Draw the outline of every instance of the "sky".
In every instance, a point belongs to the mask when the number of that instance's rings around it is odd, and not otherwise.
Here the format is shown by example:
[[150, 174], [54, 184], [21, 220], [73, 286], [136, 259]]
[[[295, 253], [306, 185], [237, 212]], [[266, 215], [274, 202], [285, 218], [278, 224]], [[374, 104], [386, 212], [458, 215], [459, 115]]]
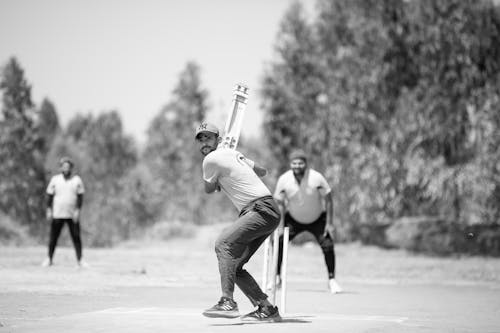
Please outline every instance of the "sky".
[[[250, 94], [242, 136], [257, 137], [261, 134], [262, 113], [258, 92], [265, 65], [273, 60], [273, 49], [281, 21], [292, 0], [122, 0], [0, 0], [0, 66], [4, 65], [12, 55], [18, 59], [32, 88], [32, 99], [39, 106], [45, 96], [54, 103], [63, 126], [78, 112], [96, 114], [103, 111], [116, 110], [120, 113], [127, 133], [132, 135], [140, 142], [144, 142], [146, 129], [153, 118], [168, 101], [182, 71], [190, 60], [200, 65], [202, 85], [209, 91], [211, 110], [207, 118], [222, 128], [230, 108], [235, 84], [242, 82], [250, 87]], [[313, 8], [313, 0], [300, 0], [307, 6]]]

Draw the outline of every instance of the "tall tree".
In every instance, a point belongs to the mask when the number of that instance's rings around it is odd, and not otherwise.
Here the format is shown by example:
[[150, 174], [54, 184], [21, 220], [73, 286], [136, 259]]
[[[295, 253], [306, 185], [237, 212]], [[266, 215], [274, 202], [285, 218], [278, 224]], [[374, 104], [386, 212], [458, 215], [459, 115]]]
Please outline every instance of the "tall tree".
[[[474, 187], [467, 180], [477, 183], [476, 175], [482, 174], [478, 161], [483, 159], [483, 139], [487, 140], [483, 120], [496, 118], [490, 115], [493, 105], [497, 105], [498, 95], [497, 83], [500, 71], [500, 11], [489, 1], [464, 1], [450, 0], [410, 2], [392, 23], [400, 29], [393, 29], [391, 51], [386, 58], [387, 78], [381, 82], [381, 87], [391, 87], [398, 97], [399, 106], [388, 132], [392, 140], [397, 142], [395, 153], [404, 154], [409, 160], [405, 163], [408, 172], [413, 195], [406, 198], [405, 203], [420, 202], [419, 208], [410, 208], [409, 211], [451, 216], [458, 221], [475, 220], [470, 211], [471, 199], [478, 196], [465, 189]], [[401, 72], [412, 73], [410, 80], [394, 80], [405, 76]], [[494, 120], [489, 125], [496, 127]]]
[[316, 142], [321, 135], [320, 126], [317, 120], [317, 98], [322, 91], [322, 74], [318, 65], [317, 44], [314, 38], [313, 30], [306, 19], [303, 6], [299, 3], [294, 3], [289, 9], [281, 23], [275, 47], [276, 59], [267, 69], [263, 79], [262, 97], [264, 107], [267, 111], [264, 119], [264, 127], [269, 146], [275, 156], [281, 161], [280, 170], [284, 170], [287, 165], [286, 160], [291, 149], [301, 147], [316, 153], [318, 148]]
[[195, 149], [193, 135], [195, 127], [204, 119], [208, 110], [207, 99], [209, 94], [202, 86], [200, 75], [200, 68], [195, 62], [189, 62], [180, 74], [178, 82], [172, 93], [171, 101], [154, 117], [147, 131], [147, 141], [144, 156], [153, 173], [162, 184], [162, 196], [166, 205], [166, 218], [179, 218], [202, 223], [202, 213], [205, 197], [200, 195], [200, 153]]
[[[275, 155], [286, 162], [286, 151], [290, 146], [301, 145], [313, 154], [336, 189], [336, 205], [345, 208], [337, 211], [343, 220], [369, 223], [399, 216], [424, 214], [449, 216], [459, 221], [492, 219], [500, 213], [493, 203], [499, 196], [497, 173], [498, 150], [493, 142], [497, 142], [497, 124], [500, 63], [500, 10], [489, 1], [458, 0], [420, 1], [388, 0], [318, 0], [316, 17], [308, 26], [300, 5], [294, 4], [283, 18], [282, 27], [276, 41], [276, 55], [265, 75], [263, 94], [265, 114], [265, 132]], [[481, 189], [476, 184], [490, 184]], [[305, 85], [307, 89], [296, 89]]]
[[44, 98], [41, 105], [38, 110], [38, 117], [36, 124], [38, 131], [40, 139], [40, 148], [44, 155], [47, 154], [56, 136], [61, 129], [60, 127], [58, 115], [56, 109], [54, 105], [48, 98]]
[[141, 203], [147, 206], [148, 202], [135, 202], [135, 191], [140, 188], [131, 186], [128, 180], [137, 163], [137, 150], [134, 140], [124, 132], [121, 118], [117, 111], [107, 111], [95, 116], [91, 114], [77, 114], [69, 122], [65, 130], [55, 140], [49, 157], [53, 170], [57, 166], [57, 162], [61, 156], [68, 155], [75, 160], [75, 172], [82, 177], [86, 190], [84, 207], [82, 213], [82, 225], [86, 233], [89, 243], [93, 245], [111, 245], [115, 242], [130, 236], [130, 232], [136, 224], [144, 224], [144, 221], [137, 221], [137, 215], [135, 209], [142, 210]]
[[3, 119], [0, 123], [0, 175], [0, 209], [17, 221], [29, 225], [32, 231], [36, 231], [36, 226], [43, 218], [44, 210], [43, 206], [45, 183], [45, 176], [43, 166], [43, 159], [38, 148], [39, 135], [34, 124], [35, 114], [34, 105], [31, 98], [31, 87], [24, 76], [24, 71], [15, 58], [11, 58], [3, 68], [0, 84], [0, 89], [2, 93], [2, 110]]

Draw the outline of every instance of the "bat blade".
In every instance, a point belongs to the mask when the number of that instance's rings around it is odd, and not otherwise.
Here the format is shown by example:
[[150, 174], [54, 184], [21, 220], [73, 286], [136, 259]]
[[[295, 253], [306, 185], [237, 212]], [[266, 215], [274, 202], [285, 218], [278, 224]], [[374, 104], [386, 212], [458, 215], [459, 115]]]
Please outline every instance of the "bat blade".
[[235, 88], [230, 112], [226, 121], [224, 135], [220, 144], [219, 147], [234, 149], [236, 150], [239, 139], [242, 127], [245, 110], [247, 105], [248, 97], [248, 87], [241, 84], [237, 84]]

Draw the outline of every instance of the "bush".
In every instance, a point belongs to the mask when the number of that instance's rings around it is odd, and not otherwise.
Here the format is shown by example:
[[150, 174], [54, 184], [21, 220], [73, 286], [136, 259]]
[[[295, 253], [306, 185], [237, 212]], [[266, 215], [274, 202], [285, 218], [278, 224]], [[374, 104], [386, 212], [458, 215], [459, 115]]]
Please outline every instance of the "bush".
[[0, 245], [12, 245], [19, 246], [23, 245], [32, 244], [33, 240], [29, 237], [28, 229], [15, 223], [11, 218], [0, 212]]
[[387, 230], [391, 225], [390, 223], [379, 223], [366, 224], [366, 223], [352, 226], [351, 233], [357, 237], [354, 239], [359, 239], [363, 244], [381, 246], [379, 247], [387, 248], [396, 247], [392, 244], [388, 243], [386, 234]]
[[491, 256], [500, 257], [500, 225], [492, 223], [493, 224], [481, 224], [468, 227], [466, 231], [467, 237], [467, 245], [468, 253], [475, 254], [482, 254]]
[[411, 251], [437, 255], [468, 254], [496, 256], [500, 256], [500, 226], [497, 224], [479, 224], [471, 226], [466, 226], [452, 221], [437, 217], [419, 216], [421, 217], [405, 217], [394, 221], [386, 231], [386, 242], [388, 246], [406, 249]]

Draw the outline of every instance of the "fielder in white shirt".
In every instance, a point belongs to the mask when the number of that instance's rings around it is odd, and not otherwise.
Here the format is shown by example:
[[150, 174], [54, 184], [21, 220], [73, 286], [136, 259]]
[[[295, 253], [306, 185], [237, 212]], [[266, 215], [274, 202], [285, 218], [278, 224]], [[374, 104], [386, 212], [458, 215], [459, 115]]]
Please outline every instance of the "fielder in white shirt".
[[60, 160], [60, 173], [52, 177], [49, 183], [46, 191], [47, 195], [47, 220], [51, 222], [49, 243], [48, 248], [48, 258], [43, 262], [42, 266], [51, 266], [53, 263], [53, 258], [58, 239], [62, 229], [65, 224], [67, 225], [72, 239], [76, 254], [77, 262], [79, 266], [88, 266], [82, 260], [82, 245], [80, 233], [80, 213], [83, 203], [84, 186], [80, 176], [72, 174], [74, 164], [70, 158], [65, 157]]
[[[334, 247], [333, 201], [331, 188], [324, 177], [317, 171], [308, 167], [306, 154], [301, 150], [295, 150], [290, 155], [290, 169], [280, 176], [275, 188], [274, 197], [278, 202], [280, 207], [280, 212], [284, 218], [284, 224], [289, 227], [289, 235], [290, 241], [301, 232], [308, 231], [313, 234], [322, 249], [329, 278], [329, 288], [332, 293], [337, 293], [342, 291], [335, 278], [335, 271], [336, 261]], [[281, 236], [278, 262], [278, 275], [281, 269], [283, 236]], [[279, 274], [277, 278], [278, 285], [281, 280]]]

